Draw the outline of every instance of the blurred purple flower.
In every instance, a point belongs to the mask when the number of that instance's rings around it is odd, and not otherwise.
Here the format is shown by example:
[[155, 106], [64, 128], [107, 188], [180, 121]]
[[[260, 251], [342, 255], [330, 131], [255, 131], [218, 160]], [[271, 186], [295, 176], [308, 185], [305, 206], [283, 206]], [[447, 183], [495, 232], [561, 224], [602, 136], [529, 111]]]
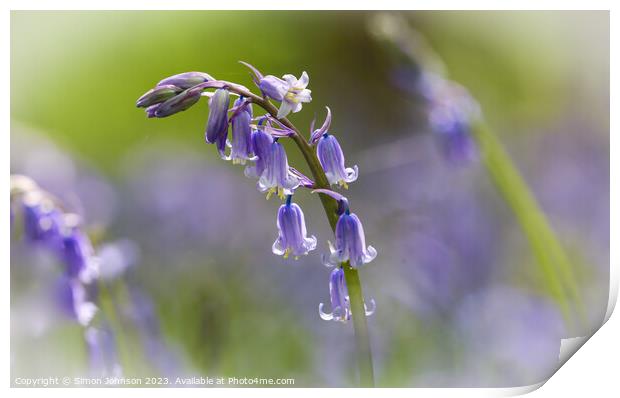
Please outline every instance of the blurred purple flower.
[[34, 241], [44, 242], [52, 246], [58, 246], [61, 232], [62, 215], [52, 204], [49, 200], [43, 200], [38, 193], [35, 192], [25, 195], [22, 201], [22, 208], [24, 220], [24, 234], [29, 240]]
[[62, 275], [58, 280], [56, 286], [56, 292], [57, 302], [62, 313], [73, 319], [83, 326], [87, 326], [91, 321], [98, 310], [96, 305], [88, 299], [88, 293], [85, 287], [79, 280], [70, 277], [66, 275]]
[[120, 377], [122, 374], [122, 368], [119, 362], [118, 357], [115, 338], [113, 334], [108, 327], [104, 327], [96, 328], [91, 326], [85, 330], [84, 335], [87, 345], [89, 356], [91, 374], [95, 377]]
[[416, 84], [423, 97], [427, 100], [429, 124], [432, 130], [438, 137], [444, 153], [449, 162], [460, 164], [474, 160], [477, 155], [476, 145], [470, 134], [470, 123], [480, 116], [480, 107], [463, 86], [435, 74], [423, 72]]
[[99, 266], [99, 275], [102, 280], [114, 280], [124, 275], [126, 271], [138, 263], [140, 255], [140, 251], [137, 245], [132, 240], [122, 240], [106, 243], [100, 246], [98, 250]]
[[65, 272], [70, 277], [79, 279], [84, 283], [90, 283], [98, 274], [99, 264], [98, 260], [95, 256], [94, 250], [89, 239], [81, 230], [76, 227], [70, 227], [64, 235], [62, 239], [62, 256], [66, 268]]
[[88, 164], [74, 159], [44, 136], [15, 124], [14, 132], [11, 136], [11, 172], [29, 176], [48, 192], [53, 192], [58, 200], [80, 216], [86, 223], [87, 229], [104, 229], [114, 220], [118, 207], [118, 195], [114, 187], [102, 176]]

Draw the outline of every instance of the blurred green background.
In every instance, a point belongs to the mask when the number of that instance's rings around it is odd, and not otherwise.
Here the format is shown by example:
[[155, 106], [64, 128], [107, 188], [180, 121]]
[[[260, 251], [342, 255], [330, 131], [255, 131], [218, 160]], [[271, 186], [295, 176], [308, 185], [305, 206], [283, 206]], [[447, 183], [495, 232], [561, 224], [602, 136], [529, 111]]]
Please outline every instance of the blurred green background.
[[[332, 130], [339, 136], [350, 164], [359, 163], [362, 176], [350, 193], [360, 205], [369, 240], [380, 252], [376, 267], [363, 272], [364, 282], [379, 304], [377, 315], [369, 319], [380, 385], [513, 385], [539, 379], [544, 366], [532, 372], [509, 371], [506, 379], [495, 377], [505, 360], [502, 355], [468, 375], [462, 337], [453, 337], [445, 314], [434, 314], [429, 321], [394, 298], [387, 286], [394, 260], [377, 241], [391, 243], [398, 234], [390, 229], [402, 208], [382, 218], [372, 216], [379, 199], [371, 194], [382, 187], [370, 169], [385, 162], [385, 147], [422, 132], [413, 102], [391, 84], [392, 60], [369, 32], [370, 12], [122, 11], [14, 11], [11, 15], [11, 108], [12, 172], [28, 171], [18, 157], [32, 156], [31, 137], [50, 142], [84, 169], [92, 170], [116, 189], [112, 215], [99, 225], [91, 216], [92, 230], [98, 241], [127, 238], [137, 241], [142, 253], [140, 264], [125, 281], [112, 284], [111, 291], [122, 290], [125, 283], [137, 285], [152, 298], [164, 340], [179, 353], [185, 374], [296, 377], [298, 386], [345, 386], [353, 383], [351, 328], [322, 323], [316, 314], [318, 302], [328, 300], [327, 270], [319, 268], [318, 253], [292, 267], [270, 257], [276, 204], [265, 202], [239, 170], [218, 162], [214, 149], [204, 144], [203, 133], [208, 111], [205, 101], [174, 117], [154, 120], [135, 107], [136, 99], [164, 77], [186, 71], [205, 71], [215, 77], [253, 87], [248, 72], [238, 61], [247, 61], [268, 75], [309, 72], [313, 101], [291, 119], [306, 132], [314, 115], [321, 121], [327, 104], [335, 115]], [[402, 13], [426, 38], [446, 63], [451, 78], [466, 86], [480, 103], [484, 113], [543, 200], [554, 223], [587, 263], [597, 262], [583, 279], [590, 282], [594, 321], [604, 312], [608, 257], [609, 151], [609, 14], [605, 12], [412, 12]], [[183, 179], [188, 168], [199, 170], [188, 187], [206, 191], [200, 200], [213, 196], [227, 202], [225, 215], [245, 208], [257, 229], [227, 228], [219, 218], [215, 235], [228, 243], [211, 247], [207, 238], [167, 253], [158, 253], [158, 239], [190, 239], [185, 233], [150, 239], [159, 227], [145, 211], [141, 224], [130, 218], [143, 202], [129, 203], [148, 179], [139, 174], [180, 160], [186, 162], [165, 180]], [[488, 287], [500, 282], [532, 292], [536, 277], [527, 271], [530, 260], [515, 223], [489, 187], [483, 170], [475, 167], [471, 173], [444, 171], [442, 179], [426, 184], [438, 202], [455, 192], [434, 190], [443, 181], [455, 191], [468, 192], [503, 230], [489, 245], [501, 251], [496, 260], [500, 275], [489, 279]], [[75, 330], [49, 337], [13, 339], [14, 374], [28, 374], [35, 352], [44, 348], [59, 355], [75, 344]], [[585, 159], [597, 159], [596, 181], [572, 172], [556, 186], [540, 174], [551, 167], [550, 153], [567, 154], [562, 160], [580, 166], [584, 147], [593, 148]], [[583, 204], [568, 197], [544, 202], [544, 189], [549, 185], [556, 194], [566, 188], [591, 191], [599, 218], [571, 219]], [[414, 167], [393, 170], [401, 175], [402, 185], [418, 185], [439, 166], [418, 167], [417, 160], [424, 161], [426, 146], [419, 146], [395, 162], [414, 160]], [[13, 317], [20, 313], [18, 304], [32, 287], [17, 265], [30, 260], [12, 258]], [[316, 202], [304, 197], [311, 232], [319, 236], [320, 252], [329, 233]], [[174, 225], [181, 212], [204, 211], [210, 221], [220, 207], [210, 202], [175, 208], [163, 222]], [[150, 376], [149, 360], [135, 360], [129, 371]], [[123, 338], [137, 346], [140, 335], [129, 325]], [[424, 214], [414, 200], [410, 198], [415, 227]], [[46, 376], [55, 365], [42, 360], [37, 372]], [[288, 151], [291, 164], [300, 165], [301, 157], [292, 149]], [[583, 223], [592, 223], [603, 239], [593, 237]], [[415, 291], [415, 286], [405, 284], [397, 288]], [[73, 366], [69, 360], [60, 373]], [[438, 376], [442, 369], [451, 374]]]

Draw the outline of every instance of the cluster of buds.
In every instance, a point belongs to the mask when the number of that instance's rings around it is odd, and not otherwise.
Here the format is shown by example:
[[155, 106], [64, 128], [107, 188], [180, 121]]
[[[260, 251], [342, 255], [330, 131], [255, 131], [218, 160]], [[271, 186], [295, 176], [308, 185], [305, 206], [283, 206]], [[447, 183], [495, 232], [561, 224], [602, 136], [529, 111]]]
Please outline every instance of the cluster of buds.
[[[272, 247], [272, 253], [287, 258], [291, 255], [296, 259], [316, 249], [318, 239], [312, 235], [308, 236], [304, 214], [300, 206], [292, 201], [297, 188], [305, 188], [334, 197], [339, 202], [338, 219], [335, 234], [335, 245], [329, 242], [330, 253], [322, 257], [326, 266], [336, 266], [335, 273], [344, 272], [342, 267], [346, 264], [356, 268], [373, 260], [378, 252], [371, 246], [366, 247], [363, 227], [358, 217], [349, 210], [348, 200], [337, 192], [326, 189], [317, 189], [315, 182], [289, 165], [286, 150], [278, 140], [299, 135], [286, 118], [290, 113], [300, 112], [303, 104], [311, 101], [311, 91], [307, 88], [310, 76], [304, 71], [299, 79], [288, 73], [281, 78], [271, 75], [264, 75], [251, 65], [244, 63], [252, 72], [253, 80], [262, 95], [254, 94], [242, 85], [222, 80], [217, 80], [205, 73], [195, 72], [182, 73], [162, 80], [152, 89], [138, 99], [137, 106], [145, 109], [148, 117], [166, 117], [185, 110], [197, 103], [202, 96], [209, 97], [209, 114], [205, 131], [205, 142], [215, 145], [221, 158], [245, 166], [244, 175], [256, 179], [258, 191], [266, 193], [268, 199], [275, 193], [284, 203], [278, 208], [277, 221], [278, 236]], [[337, 138], [329, 131], [332, 118], [331, 110], [327, 107], [327, 116], [322, 126], [316, 130], [311, 126], [311, 134], [307, 142], [314, 152], [330, 185], [347, 189], [349, 184], [358, 179], [358, 166], [346, 167], [344, 154]], [[334, 315], [327, 316], [320, 307], [321, 318], [346, 322], [351, 316], [348, 307], [348, 298], [345, 280], [341, 277], [336, 287], [333, 274], [330, 283], [330, 292], [332, 304], [338, 303], [339, 309], [333, 308]], [[266, 110], [266, 114], [255, 117], [252, 105], [257, 105]], [[280, 103], [277, 113], [270, 100]], [[231, 108], [231, 95], [238, 96]], [[374, 308], [365, 314], [369, 315], [374, 312]]]
[[67, 211], [59, 200], [48, 192], [42, 189], [31, 178], [21, 175], [10, 175], [10, 196], [11, 226], [17, 228], [18, 221], [25, 240], [30, 244], [42, 247], [53, 253], [62, 265], [62, 272], [57, 282], [56, 291], [57, 303], [61, 311], [84, 328], [84, 337], [89, 350], [99, 344], [95, 336], [99, 335], [99, 329], [92, 324], [98, 309], [96, 305], [96, 289], [94, 285], [99, 276], [99, 259], [95, 254], [91, 241], [81, 227], [81, 219], [77, 214]]

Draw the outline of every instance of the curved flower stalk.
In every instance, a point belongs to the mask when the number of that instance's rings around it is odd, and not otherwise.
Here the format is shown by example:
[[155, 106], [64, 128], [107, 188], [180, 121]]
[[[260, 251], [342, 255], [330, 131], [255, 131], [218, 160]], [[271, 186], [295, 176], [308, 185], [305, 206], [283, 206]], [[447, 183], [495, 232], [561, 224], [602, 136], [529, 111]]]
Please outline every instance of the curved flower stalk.
[[[330, 276], [329, 288], [330, 294], [330, 299], [332, 310], [331, 314], [323, 311], [324, 306], [323, 302], [319, 304], [319, 313], [321, 318], [328, 321], [333, 320], [333, 321], [346, 322], [351, 319], [351, 314], [350, 301], [343, 268], [339, 267], [333, 270]], [[374, 300], [372, 298], [370, 302], [371, 306], [369, 310], [365, 303], [364, 306], [364, 310], [365, 316], [369, 316], [373, 314], [376, 308]]]
[[42, 189], [30, 178], [22, 175], [11, 175], [10, 198], [11, 218], [22, 221], [24, 238], [32, 244], [44, 246], [56, 255], [64, 267], [62, 274], [56, 283], [56, 299], [61, 311], [84, 328], [86, 344], [90, 347], [92, 342], [90, 338], [98, 329], [93, 325], [95, 316], [98, 312], [96, 288], [94, 289], [93, 282], [99, 278], [99, 270], [100, 260], [95, 254], [88, 236], [82, 231], [79, 216], [66, 210], [56, 198]]
[[272, 247], [273, 254], [282, 255], [285, 259], [291, 254], [297, 258], [302, 255], [306, 255], [316, 248], [317, 241], [316, 237], [312, 235], [308, 238], [303, 210], [296, 203], [292, 203], [292, 195], [288, 195], [285, 204], [281, 205], [278, 211], [277, 218], [278, 237]]
[[[364, 305], [357, 267], [373, 260], [378, 252], [371, 246], [366, 246], [364, 232], [358, 217], [349, 211], [347, 199], [338, 199], [338, 193], [328, 190], [331, 184], [343, 187], [357, 179], [358, 167], [346, 168], [340, 143], [328, 131], [331, 121], [331, 112], [328, 107], [328, 115], [324, 124], [307, 139], [285, 116], [300, 111], [303, 103], [311, 102], [308, 74], [304, 71], [299, 79], [288, 73], [281, 79], [271, 75], [264, 75], [254, 66], [241, 62], [252, 71], [253, 80], [260, 90], [261, 95], [255, 94], [240, 84], [221, 80], [193, 80], [194, 87], [178, 86], [178, 90], [167, 86], [165, 96], [175, 95], [161, 102], [159, 107], [180, 96], [177, 102], [185, 104], [184, 97], [210, 96], [210, 109], [206, 135], [208, 143], [215, 143], [223, 158], [237, 159], [239, 163], [249, 160], [255, 162], [245, 168], [244, 175], [258, 179], [257, 186], [260, 192], [267, 192], [267, 199], [275, 192], [282, 200], [287, 197], [286, 203], [280, 206], [277, 216], [278, 237], [271, 249], [277, 255], [298, 257], [307, 254], [316, 248], [317, 239], [313, 236], [308, 237], [303, 213], [300, 206], [292, 201], [292, 196], [299, 187], [317, 190], [330, 224], [336, 235], [336, 245], [329, 259], [337, 267], [338, 282], [332, 277], [334, 287], [332, 297], [333, 313], [329, 316], [321, 310], [323, 319], [336, 319], [342, 322], [352, 320], [355, 331], [360, 381], [363, 386], [372, 386], [374, 377], [366, 321], [366, 316], [374, 312], [374, 300], [371, 311]], [[289, 165], [285, 148], [278, 140], [290, 138], [300, 150], [312, 174], [311, 179]], [[233, 139], [231, 157], [223, 156], [228, 130], [229, 93], [240, 97], [232, 108]], [[161, 98], [156, 87], [138, 100], [137, 107], [146, 108], [147, 117], [153, 113], [151, 107], [158, 106], [151, 97]], [[267, 114], [252, 117], [252, 112], [243, 108], [251, 104], [263, 109]], [[175, 85], [173, 77], [161, 81], [162, 86]], [[270, 98], [281, 103], [279, 109], [271, 103]], [[204, 91], [215, 88], [214, 95]], [[179, 105], [177, 109], [184, 110], [184, 106]]]

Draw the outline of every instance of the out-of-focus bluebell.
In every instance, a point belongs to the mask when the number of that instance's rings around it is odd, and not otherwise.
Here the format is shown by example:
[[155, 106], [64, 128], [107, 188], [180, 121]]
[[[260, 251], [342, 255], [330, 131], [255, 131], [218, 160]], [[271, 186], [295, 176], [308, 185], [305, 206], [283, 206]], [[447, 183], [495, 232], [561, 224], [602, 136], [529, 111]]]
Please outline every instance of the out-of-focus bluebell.
[[103, 327], [89, 327], [85, 330], [84, 335], [87, 344], [90, 366], [90, 372], [93, 377], [122, 377], [122, 368], [118, 359], [117, 348], [115, 338], [112, 332], [105, 324]]
[[25, 195], [22, 201], [22, 208], [24, 220], [24, 235], [30, 240], [34, 241], [45, 242], [51, 245], [58, 245], [61, 232], [62, 220], [62, 214], [53, 206], [49, 200], [43, 200], [38, 193], [34, 192]]
[[480, 107], [464, 87], [454, 82], [432, 73], [422, 73], [416, 84], [420, 93], [427, 101], [427, 108], [429, 125], [432, 131], [436, 134], [440, 141], [441, 148], [448, 161], [455, 164], [462, 164], [477, 159], [477, 148], [470, 131], [471, 122], [480, 117]]
[[[330, 301], [332, 309], [331, 313], [324, 312], [324, 303], [319, 303], [319, 315], [324, 320], [331, 320], [343, 322], [347, 322], [352, 317], [348, 292], [346, 284], [344, 271], [341, 267], [337, 267], [331, 272], [329, 285]], [[375, 310], [375, 301], [371, 299], [371, 307], [369, 310], [364, 303], [365, 311], [365, 315], [369, 316], [373, 314]]]
[[394, 62], [394, 86], [418, 100], [423, 99], [430, 129], [436, 136], [447, 161], [453, 164], [465, 164], [477, 158], [477, 149], [470, 132], [470, 126], [481, 114], [480, 107], [465, 88], [446, 77], [446, 69], [441, 59], [433, 50], [424, 37], [410, 26], [405, 18], [399, 15], [383, 13], [375, 16], [371, 24], [371, 32], [392, 51]]
[[205, 138], [208, 143], [216, 144], [219, 153], [221, 157], [225, 158], [225, 151], [228, 134], [228, 118], [227, 114], [230, 103], [230, 98], [228, 90], [222, 89], [217, 89], [209, 101], [209, 115], [205, 133]]
[[99, 260], [95, 255], [90, 239], [77, 227], [69, 227], [64, 234], [62, 242], [62, 257], [66, 268], [65, 273], [72, 278], [77, 278], [84, 283], [89, 283], [98, 276]]
[[97, 307], [88, 297], [88, 292], [84, 285], [79, 281], [66, 275], [61, 275], [56, 282], [56, 295], [58, 306], [61, 312], [77, 322], [83, 326], [85, 326], [89, 324], [97, 312]]
[[122, 276], [127, 271], [138, 263], [140, 256], [140, 252], [139, 248], [133, 241], [126, 239], [116, 241], [103, 243], [98, 249], [99, 267], [99, 275], [102, 280], [114, 280]]
[[291, 254], [296, 257], [307, 254], [316, 248], [317, 242], [316, 237], [312, 235], [308, 237], [305, 222], [304, 214], [301, 208], [296, 203], [292, 203], [292, 195], [288, 195], [285, 204], [281, 205], [278, 211], [277, 218], [278, 237], [271, 248], [274, 254], [284, 256], [285, 259]]

